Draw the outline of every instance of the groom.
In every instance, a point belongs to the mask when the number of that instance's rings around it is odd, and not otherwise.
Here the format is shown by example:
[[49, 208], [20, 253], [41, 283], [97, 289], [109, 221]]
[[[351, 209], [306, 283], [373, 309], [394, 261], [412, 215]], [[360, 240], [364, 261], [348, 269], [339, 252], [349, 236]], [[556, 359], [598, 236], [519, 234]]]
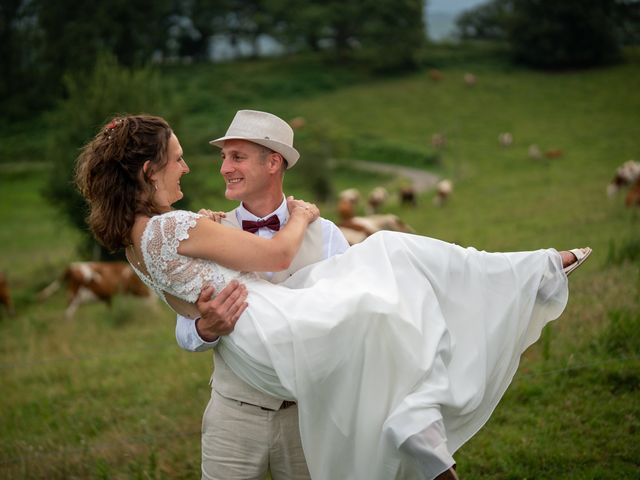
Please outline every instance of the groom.
[[[234, 374], [215, 349], [220, 336], [231, 332], [245, 307], [246, 288], [234, 281], [212, 299], [213, 288], [203, 289], [197, 304], [201, 317], [195, 321], [177, 316], [176, 337], [181, 348], [192, 351], [214, 350], [215, 369], [211, 379], [212, 395], [203, 417], [202, 446], [202, 478], [220, 480], [263, 480], [269, 470], [273, 480], [306, 480], [310, 478], [303, 452], [299, 434], [297, 404], [269, 396], [248, 385]], [[221, 172], [226, 184], [225, 198], [242, 202], [235, 210], [228, 212], [221, 222], [236, 228], [243, 228], [262, 237], [270, 238], [287, 220], [289, 214], [283, 190], [283, 174], [298, 161], [299, 153], [293, 146], [293, 130], [285, 121], [270, 113], [241, 109], [236, 114], [224, 137], [209, 142], [221, 148]], [[300, 250], [287, 271], [262, 274], [264, 278], [277, 284], [302, 267], [344, 252], [349, 245], [339, 230], [331, 221], [321, 218], [309, 226]]]

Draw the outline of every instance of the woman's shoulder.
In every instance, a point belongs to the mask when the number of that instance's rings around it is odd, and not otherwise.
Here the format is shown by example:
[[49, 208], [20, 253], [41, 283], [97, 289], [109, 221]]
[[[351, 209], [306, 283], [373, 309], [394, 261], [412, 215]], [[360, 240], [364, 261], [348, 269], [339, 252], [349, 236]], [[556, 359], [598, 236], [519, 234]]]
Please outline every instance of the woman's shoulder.
[[189, 236], [185, 233], [190, 229], [196, 226], [197, 220], [203, 216], [192, 211], [182, 210], [171, 210], [171, 211], [152, 216], [147, 223], [145, 230], [145, 235], [150, 235], [154, 232], [162, 232], [166, 235], [173, 237], [174, 235], [182, 239]]
[[164, 225], [170, 223], [186, 221], [195, 223], [195, 221], [203, 215], [191, 211], [185, 210], [172, 210], [167, 212], [153, 216], [149, 219], [149, 223]]

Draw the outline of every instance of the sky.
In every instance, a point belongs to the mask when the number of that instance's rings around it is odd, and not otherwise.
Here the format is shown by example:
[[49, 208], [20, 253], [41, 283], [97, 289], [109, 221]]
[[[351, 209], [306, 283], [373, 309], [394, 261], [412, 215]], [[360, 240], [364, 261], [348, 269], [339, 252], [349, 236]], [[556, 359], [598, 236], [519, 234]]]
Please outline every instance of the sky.
[[456, 14], [462, 11], [482, 3], [486, 3], [488, 0], [427, 0], [428, 11], [433, 11], [451, 13]]
[[488, 0], [427, 0], [427, 6], [426, 14], [427, 22], [427, 33], [430, 39], [436, 41], [448, 39], [454, 33], [455, 27], [455, 19], [460, 13], [468, 9], [483, 3], [487, 3]]

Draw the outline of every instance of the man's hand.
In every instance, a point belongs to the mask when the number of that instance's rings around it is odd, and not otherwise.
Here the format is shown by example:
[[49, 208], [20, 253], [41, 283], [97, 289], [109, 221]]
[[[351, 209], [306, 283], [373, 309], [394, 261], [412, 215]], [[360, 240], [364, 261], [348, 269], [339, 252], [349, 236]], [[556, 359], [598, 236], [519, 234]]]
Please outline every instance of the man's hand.
[[196, 322], [196, 329], [201, 338], [208, 342], [214, 342], [219, 336], [226, 335], [232, 332], [237, 321], [248, 305], [245, 301], [247, 297], [247, 290], [245, 286], [234, 279], [214, 298], [210, 298], [215, 294], [215, 290], [213, 286], [206, 287], [202, 290], [196, 304], [201, 316]]
[[221, 223], [222, 219], [227, 217], [226, 216], [225, 212], [219, 211], [214, 211], [206, 209], [199, 209], [198, 214], [202, 215], [218, 223]]

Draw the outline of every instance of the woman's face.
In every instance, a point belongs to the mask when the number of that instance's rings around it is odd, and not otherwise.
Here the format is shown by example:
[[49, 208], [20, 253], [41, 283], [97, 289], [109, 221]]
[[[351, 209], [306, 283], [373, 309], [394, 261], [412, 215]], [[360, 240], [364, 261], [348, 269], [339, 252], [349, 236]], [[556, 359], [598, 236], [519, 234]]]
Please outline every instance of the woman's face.
[[167, 154], [167, 162], [162, 169], [152, 174], [151, 178], [156, 188], [154, 196], [154, 203], [160, 207], [168, 207], [183, 198], [183, 194], [180, 185], [180, 178], [185, 174], [190, 172], [189, 168], [183, 158], [183, 151], [177, 137], [172, 133], [168, 143]]

